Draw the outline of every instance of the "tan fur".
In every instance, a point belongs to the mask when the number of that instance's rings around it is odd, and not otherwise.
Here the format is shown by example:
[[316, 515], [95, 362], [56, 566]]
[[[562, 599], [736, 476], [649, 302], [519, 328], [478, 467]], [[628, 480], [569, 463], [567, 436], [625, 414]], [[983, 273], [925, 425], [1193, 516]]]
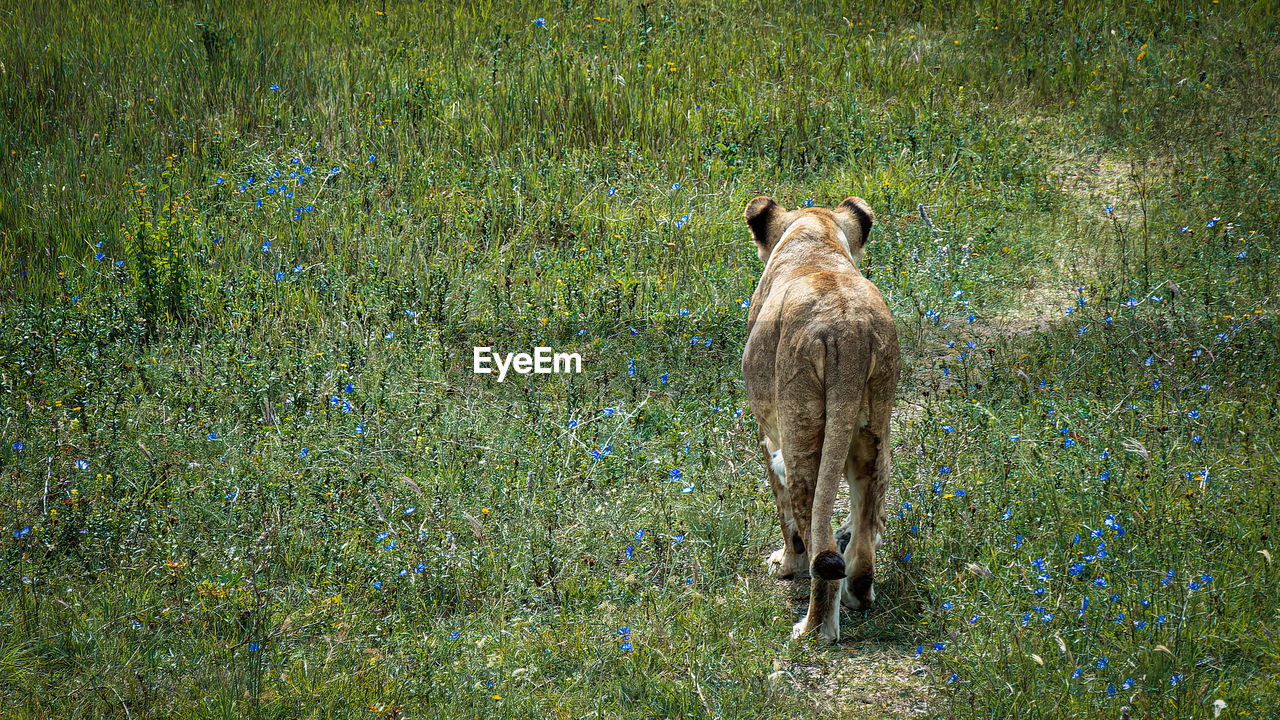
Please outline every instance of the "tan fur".
[[[834, 209], [812, 208], [788, 211], [767, 196], [750, 201], [743, 213], [765, 267], [751, 302], [743, 367], [747, 398], [759, 426], [761, 445], [783, 535], [783, 547], [769, 559], [783, 578], [810, 575], [811, 593], [807, 616], [792, 629], [796, 638], [819, 626], [824, 639], [835, 642], [839, 635], [839, 606], [835, 596], [854, 609], [866, 608], [874, 599], [874, 551], [884, 527], [883, 503], [890, 469], [889, 425], [901, 363], [896, 328], [881, 292], [857, 270], [875, 216], [861, 198], [849, 197]], [[850, 517], [840, 530], [852, 536], [841, 556], [830, 524], [842, 475], [850, 485]], [[773, 452], [780, 450], [785, 479], [775, 474]]]

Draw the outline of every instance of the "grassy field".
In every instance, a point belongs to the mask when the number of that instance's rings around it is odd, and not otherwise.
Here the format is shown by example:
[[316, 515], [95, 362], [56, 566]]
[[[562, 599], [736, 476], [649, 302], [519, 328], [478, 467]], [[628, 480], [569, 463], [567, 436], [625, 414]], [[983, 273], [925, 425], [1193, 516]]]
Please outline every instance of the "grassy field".
[[[349, 718], [1122, 717], [1275, 718], [1280, 697], [1280, 483], [1280, 330], [1275, 263], [1280, 229], [1280, 13], [1273, 2], [906, 3], [833, 10], [829, 3], [659, 2], [529, 7], [325, 3], [18, 2], [0, 15], [0, 717]], [[789, 207], [862, 195], [878, 215], [863, 270], [888, 297], [904, 343], [888, 533], [878, 559], [878, 606], [844, 618], [838, 647], [787, 640], [808, 588], [772, 580], [762, 561], [781, 541], [739, 374], [746, 304], [761, 269], [740, 216], [747, 199], [765, 192]], [[541, 344], [583, 355], [581, 375], [494, 378], [470, 372], [475, 344], [513, 353]]]

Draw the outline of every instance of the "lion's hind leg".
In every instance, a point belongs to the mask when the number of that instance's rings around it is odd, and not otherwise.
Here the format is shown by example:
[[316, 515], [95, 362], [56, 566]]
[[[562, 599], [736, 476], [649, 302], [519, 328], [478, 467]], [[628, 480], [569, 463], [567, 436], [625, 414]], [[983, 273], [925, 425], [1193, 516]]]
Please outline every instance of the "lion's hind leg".
[[855, 610], [865, 609], [874, 602], [874, 553], [881, 541], [884, 521], [884, 499], [890, 471], [889, 417], [891, 405], [878, 403], [879, 407], [872, 406], [870, 421], [857, 433], [847, 465], [850, 482], [850, 537], [843, 552], [848, 570], [847, 578], [842, 587], [841, 599], [844, 605]]
[[[787, 439], [795, 441], [789, 447], [784, 458], [787, 488], [790, 496], [796, 531], [801, 539], [810, 540], [815, 532], [825, 532], [831, 546], [828, 509], [826, 531], [815, 529], [815, 490], [821, 459], [823, 420], [797, 414], [789, 415]], [[793, 626], [792, 637], [796, 639], [818, 628], [822, 638], [829, 642], [837, 642], [839, 634], [839, 594], [842, 580], [826, 574], [828, 569], [819, 561], [810, 566], [810, 602], [805, 616]], [[813, 542], [805, 542], [811, 558], [815, 550]]]

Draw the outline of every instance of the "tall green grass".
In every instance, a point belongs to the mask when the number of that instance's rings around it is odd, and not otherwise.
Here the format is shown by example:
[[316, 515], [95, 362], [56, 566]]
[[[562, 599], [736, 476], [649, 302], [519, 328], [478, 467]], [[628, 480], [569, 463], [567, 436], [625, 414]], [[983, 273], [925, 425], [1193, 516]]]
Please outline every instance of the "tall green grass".
[[[776, 678], [777, 668], [861, 663], [860, 640], [926, 670], [909, 690], [946, 717], [1207, 716], [1266, 717], [1277, 694], [1275, 507], [1276, 319], [1276, 12], [1265, 2], [1010, 7], [999, 3], [897, 3], [855, 11], [757, 2], [580, 7], [70, 3], [0, 10], [0, 387], [0, 521], [8, 535], [0, 561], [0, 706], [6, 716], [797, 717], [835, 705], [848, 714], [905, 715], [907, 706], [867, 709], [857, 687], [831, 682], [823, 693]], [[790, 206], [863, 195], [878, 214], [865, 267], [900, 320], [906, 360], [896, 427], [893, 501], [875, 611], [845, 617], [840, 648], [788, 642], [792, 593], [766, 576], [761, 561], [779, 540], [738, 375], [747, 299], [760, 269], [739, 217], [746, 200], [763, 192]], [[581, 376], [495, 379], [470, 373], [472, 345], [516, 352], [540, 344], [583, 353]], [[1090, 174], [1097, 159], [1124, 172]]]

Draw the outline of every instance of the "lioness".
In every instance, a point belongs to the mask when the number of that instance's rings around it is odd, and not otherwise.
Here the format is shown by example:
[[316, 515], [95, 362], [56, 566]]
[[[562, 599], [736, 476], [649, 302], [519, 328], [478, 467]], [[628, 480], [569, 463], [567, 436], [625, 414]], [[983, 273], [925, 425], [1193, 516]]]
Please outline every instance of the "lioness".
[[[849, 197], [833, 210], [813, 207], [788, 211], [772, 199], [761, 195], [748, 202], [743, 214], [765, 267], [750, 304], [743, 370], [748, 403], [756, 418], [770, 482], [775, 497], [784, 545], [769, 560], [783, 578], [812, 575], [808, 613], [792, 630], [795, 639], [820, 625], [822, 638], [834, 642], [839, 637], [839, 607], [836, 594], [853, 610], [869, 606], [874, 600], [874, 550], [880, 541], [884, 521], [883, 504], [890, 468], [890, 420], [900, 368], [900, 354], [896, 328], [882, 294], [858, 269], [873, 221], [873, 211], [862, 198]], [[842, 540], [848, 535], [848, 545], [839, 548], [830, 523], [842, 475], [850, 486], [850, 516], [839, 532]]]

